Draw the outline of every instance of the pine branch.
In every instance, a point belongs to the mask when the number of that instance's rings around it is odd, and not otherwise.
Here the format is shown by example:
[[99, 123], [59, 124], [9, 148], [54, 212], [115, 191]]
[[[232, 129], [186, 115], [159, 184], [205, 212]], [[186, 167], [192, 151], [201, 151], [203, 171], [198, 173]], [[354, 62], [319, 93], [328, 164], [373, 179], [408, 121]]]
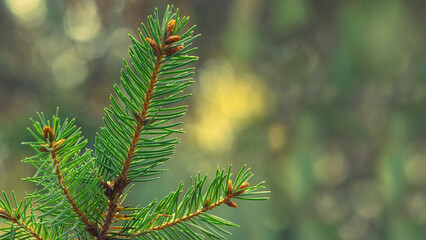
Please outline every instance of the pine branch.
[[49, 148], [53, 150], [50, 151], [51, 158], [53, 159], [59, 186], [62, 188], [64, 194], [71, 205], [76, 214], [81, 217], [82, 221], [86, 224], [86, 228], [87, 232], [91, 234], [92, 236], [99, 237], [99, 231], [97, 226], [93, 224], [81, 210], [77, 205], [70, 193], [66, 185], [61, 172], [58, 159], [56, 153], [57, 150], [61, 148], [61, 144], [66, 140], [62, 139], [56, 142], [53, 141], [55, 137], [52, 129], [47, 125], [44, 129], [44, 137], [49, 145]]
[[[159, 77], [162, 72], [167, 72], [166, 65], [164, 61], [166, 57], [172, 56], [183, 49], [183, 46], [173, 44], [179, 41], [181, 37], [173, 34], [176, 20], [169, 20], [172, 16], [167, 8], [164, 18], [163, 27], [160, 31], [159, 21], [155, 22], [152, 17], [148, 19], [148, 23], [156, 25], [157, 34], [154, 34], [154, 39], [141, 37], [146, 46], [150, 54], [155, 55], [154, 67], [148, 82], [146, 83], [145, 96], [139, 103], [143, 103], [140, 111], [131, 110], [131, 113], [134, 118], [134, 127], [131, 140], [128, 149], [127, 154], [123, 161], [121, 172], [115, 179], [113, 185], [114, 186], [108, 194], [110, 200], [108, 204], [108, 208], [105, 220], [101, 228], [100, 239], [105, 238], [116, 215], [119, 201], [125, 188], [131, 181], [128, 177], [131, 165], [138, 148], [142, 150], [145, 144], [139, 145], [141, 135], [143, 130], [147, 128], [150, 124], [152, 129], [160, 129], [170, 131], [167, 127], [157, 127], [160, 125], [152, 125], [156, 120], [163, 124], [169, 120], [160, 119], [159, 114], [152, 115], [153, 103], [155, 96], [160, 97], [170, 94], [175, 98], [183, 88], [187, 88], [187, 83], [181, 84], [174, 84], [158, 86], [159, 90], [156, 89], [159, 81]], [[126, 63], [127, 71], [128, 71], [133, 80], [133, 84], [127, 75], [123, 72], [122, 82], [127, 94], [134, 98], [133, 102], [138, 102], [136, 97], [141, 92], [131, 87], [143, 85]], [[157, 156], [163, 156], [171, 154], [172, 148], [167, 147], [156, 151]], [[137, 63], [147, 62], [151, 59], [142, 58], [142, 62], [132, 57], [136, 71], [142, 67]], [[136, 43], [134, 38], [133, 40], [136, 54], [140, 56], [144, 53], [140, 51], [140, 43]], [[120, 132], [112, 120], [105, 126], [111, 126], [116, 131]], [[147, 169], [153, 173], [150, 168], [154, 167], [166, 159], [162, 158]], [[187, 61], [178, 64], [179, 67], [187, 64], [191, 61]], [[147, 161], [144, 158], [139, 163], [146, 165]], [[117, 95], [122, 96], [122, 93], [116, 89]], [[162, 146], [161, 142], [156, 139], [153, 141], [158, 143]], [[123, 102], [131, 102], [122, 97]], [[118, 114], [112, 110], [111, 115]], [[131, 49], [130, 54], [136, 56]], [[181, 61], [175, 59], [174, 64]], [[176, 116], [180, 116], [182, 112], [178, 112]], [[156, 10], [155, 15], [157, 20], [158, 14]], [[167, 22], [167, 29], [163, 28]], [[166, 102], [162, 98], [163, 106]], [[143, 169], [143, 174], [145, 174], [146, 169]], [[124, 131], [120, 135], [125, 136]], [[170, 65], [168, 70], [172, 69]], [[147, 31], [145, 30], [146, 35], [148, 35]], [[157, 32], [161, 32], [160, 36]], [[151, 32], [154, 32], [151, 27]], [[161, 80], [166, 82], [166, 79]], [[161, 109], [156, 110], [161, 112]], [[164, 135], [169, 135], [169, 132]]]
[[[140, 210], [136, 210], [127, 216], [133, 216], [122, 224], [124, 230], [113, 233], [112, 236], [116, 238], [149, 239], [152, 237], [160, 239], [175, 239], [172, 237], [167, 237], [163, 234], [170, 234], [179, 236], [189, 229], [193, 228], [192, 233], [193, 236], [204, 234], [214, 239], [225, 239], [219, 232], [229, 234], [219, 225], [232, 226], [238, 226], [234, 224], [207, 213], [215, 208], [225, 204], [233, 208], [239, 207], [232, 199], [258, 200], [265, 200], [269, 198], [261, 196], [269, 192], [257, 191], [262, 188], [263, 182], [249, 188], [248, 180], [254, 175], [244, 166], [237, 175], [233, 184], [230, 179], [232, 175], [231, 166], [227, 172], [218, 169], [215, 176], [206, 192], [202, 195], [206, 181], [206, 177], [203, 177], [199, 174], [193, 179], [187, 192], [181, 197], [183, 184], [179, 185], [178, 190], [170, 194], [159, 202], [154, 201], [146, 207]], [[181, 203], [177, 202], [182, 198]]]
[[66, 120], [62, 124], [57, 116], [54, 116], [51, 122], [45, 119], [44, 114], [39, 114], [40, 121], [33, 121], [33, 130], [29, 129], [30, 132], [34, 137], [36, 141], [25, 143], [31, 145], [36, 152], [34, 156], [25, 159], [24, 161], [34, 166], [37, 170], [36, 175], [25, 180], [35, 183], [43, 187], [26, 197], [29, 201], [35, 200], [37, 206], [34, 210], [42, 212], [38, 217], [41, 225], [55, 226], [60, 225], [70, 229], [75, 233], [80, 233], [84, 231], [95, 237], [99, 237], [99, 230], [96, 222], [101, 221], [102, 213], [106, 206], [106, 198], [103, 193], [100, 180], [92, 177], [95, 165], [90, 151], [80, 153], [86, 143], [80, 136], [80, 131], [73, 125], [74, 120], [70, 121]]
[[[168, 122], [183, 115], [186, 110], [186, 106], [168, 107], [168, 105], [180, 102], [190, 95], [182, 95], [183, 90], [193, 82], [188, 78], [192, 73], [193, 68], [182, 68], [198, 58], [186, 55], [194, 50], [189, 42], [195, 38], [191, 36], [193, 29], [191, 28], [180, 36], [176, 36], [189, 19], [178, 17], [178, 12], [174, 15], [168, 7], [163, 18], [163, 23], [159, 22], [158, 11], [156, 10], [154, 16], [148, 16], [148, 24], [149, 30], [142, 24], [143, 31], [138, 31], [142, 42], [138, 42], [135, 38], [131, 37], [133, 46], [129, 51], [132, 62], [133, 70], [125, 60], [124, 62], [126, 71], [122, 71], [121, 82], [124, 90], [114, 86], [118, 99], [111, 98], [112, 107], [105, 111], [105, 126], [97, 138], [95, 146], [101, 175], [108, 181], [119, 176], [123, 178], [125, 172], [128, 181], [148, 181], [153, 179], [146, 179], [163, 171], [153, 169], [167, 160], [169, 155], [173, 154], [174, 145], [178, 142], [176, 138], [172, 139], [166, 139], [173, 133], [182, 131], [172, 128], [181, 124], [177, 123], [168, 124]], [[120, 189], [127, 183], [122, 179], [118, 179], [124, 183], [116, 188]], [[120, 102], [125, 108], [120, 107]]]
[[[62, 226], [54, 226], [46, 227], [41, 223], [44, 219], [40, 217], [40, 222], [36, 220], [33, 210], [32, 202], [26, 199], [18, 203], [14, 194], [12, 192], [13, 200], [12, 202], [3, 191], [4, 200], [0, 198], [0, 223], [4, 223], [11, 227], [0, 227], [0, 233], [4, 231], [4, 235], [0, 235], [0, 239], [36, 239], [40, 240], [49, 239], [60, 239], [65, 236], [69, 236], [71, 238], [76, 236], [76, 233], [72, 233], [75, 229]], [[15, 208], [11, 207], [14, 202]]]
[[[196, 211], [196, 212], [189, 214], [185, 216], [157, 226], [148, 229], [139, 234], [134, 235], [137, 236], [141, 236], [153, 231], [158, 231], [178, 224], [191, 219], [200, 215], [201, 214], [211, 210], [225, 203], [229, 206], [234, 208], [238, 207], [231, 199], [241, 194], [248, 185], [247, 181], [245, 185], [245, 186], [239, 189], [241, 192], [230, 193], [225, 197], [214, 203], [209, 205], [209, 198], [207, 198], [205, 205], [202, 209]], [[232, 182], [230, 181], [231, 186], [232, 186]]]
[[248, 182], [253, 175], [244, 165], [232, 182], [231, 166], [227, 171], [218, 169], [214, 178], [205, 191], [206, 179], [199, 174], [191, 179], [188, 190], [183, 194], [183, 182], [179, 185], [177, 190], [159, 201], [155, 200], [144, 207], [122, 207], [124, 200], [134, 183], [155, 180], [156, 176], [164, 171], [156, 168], [170, 158], [178, 141], [173, 134], [183, 132], [178, 126], [182, 123], [173, 121], [184, 114], [187, 106], [178, 104], [191, 94], [182, 93], [192, 82], [191, 78], [194, 68], [186, 66], [199, 58], [188, 55], [195, 50], [190, 44], [198, 35], [192, 37], [194, 26], [181, 33], [188, 21], [188, 17], [180, 18], [178, 9], [173, 14], [172, 7], [168, 6], [161, 22], [157, 10], [147, 20], [147, 25], [142, 24], [142, 30], [138, 30], [141, 42], [130, 36], [133, 46], [129, 51], [131, 65], [124, 61], [124, 69], [121, 73], [121, 88], [114, 86], [116, 97], [111, 97], [111, 106], [105, 110], [104, 125], [96, 137], [94, 155], [89, 149], [83, 149], [87, 142], [81, 135], [81, 130], [74, 125], [75, 119], [61, 121], [57, 114], [47, 121], [43, 113], [38, 113], [39, 120], [32, 120], [33, 127], [28, 129], [35, 141], [24, 143], [31, 146], [36, 154], [23, 160], [36, 168], [36, 174], [24, 180], [37, 184], [37, 189], [18, 204], [14, 195], [14, 209], [5, 193], [3, 201], [0, 197], [0, 223], [6, 223], [10, 228], [0, 227], [0, 239], [94, 239], [101, 240], [126, 239], [201, 239], [206, 236], [212, 239], [225, 239], [222, 234], [229, 234], [222, 226], [238, 226], [233, 223], [210, 214], [212, 210], [224, 204], [236, 209], [235, 200], [266, 200], [267, 191], [259, 191], [263, 186], [263, 181], [251, 187]]
[[139, 113], [132, 112], [137, 121], [136, 127], [135, 127], [133, 135], [132, 142], [129, 148], [127, 156], [124, 160], [121, 176], [116, 178], [114, 183], [114, 187], [112, 191], [112, 196], [109, 203], [105, 221], [104, 222], [100, 236], [101, 239], [105, 237], [108, 232], [118, 208], [118, 202], [126, 186], [130, 183], [127, 178], [129, 167], [132, 161], [139, 139], [141, 135], [140, 134], [144, 126], [148, 123], [147, 118], [147, 114], [151, 99], [153, 91], [154, 90], [162, 60], [164, 55], [164, 47], [160, 51], [157, 47], [156, 50], [158, 54], [156, 62], [156, 66], [149, 83], [149, 89], [145, 97], [143, 108]]
[[0, 208], [0, 218], [1, 218], [14, 223], [21, 227], [28, 233], [33, 237], [39, 240], [44, 240], [44, 238], [38, 235], [35, 230], [28, 226], [22, 221], [21, 222], [20, 217], [15, 217], [11, 215], [5, 210]]

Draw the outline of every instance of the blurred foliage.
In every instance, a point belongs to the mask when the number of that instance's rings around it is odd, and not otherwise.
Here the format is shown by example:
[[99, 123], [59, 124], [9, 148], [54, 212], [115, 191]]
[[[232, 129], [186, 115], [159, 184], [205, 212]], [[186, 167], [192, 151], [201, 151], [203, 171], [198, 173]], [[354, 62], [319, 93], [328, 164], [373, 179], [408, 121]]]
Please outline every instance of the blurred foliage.
[[[218, 209], [225, 217], [240, 223], [243, 227], [234, 233], [231, 239], [342, 239], [349, 240], [364, 239], [417, 240], [426, 237], [426, 109], [426, 30], [424, 26], [426, 5], [425, 1], [381, 0], [377, 1], [249, 0], [177, 0], [173, 3], [197, 25], [202, 37], [196, 41], [200, 58], [193, 97], [189, 101], [189, 113], [184, 120], [188, 134], [184, 134], [174, 159], [165, 165], [171, 170], [158, 183], [137, 185], [139, 198], [164, 195], [172, 187], [177, 187], [176, 179], [199, 172], [213, 173], [217, 163], [233, 163], [237, 168], [245, 163], [251, 166], [259, 179], [268, 179], [267, 185], [272, 192], [271, 200], [262, 204], [240, 203], [245, 211]], [[76, 117], [86, 137], [92, 140], [102, 121], [102, 116], [114, 83], [118, 82], [122, 57], [127, 56], [129, 41], [127, 33], [134, 34], [145, 16], [157, 6], [161, 9], [168, 1], [116, 0], [87, 1], [5, 0], [0, 3], [0, 161], [0, 189], [16, 189], [18, 197], [33, 187], [19, 180], [31, 174], [31, 169], [18, 161], [30, 153], [19, 144], [28, 139], [25, 128], [29, 123], [28, 118], [41, 110], [50, 115], [60, 105], [63, 117]]]

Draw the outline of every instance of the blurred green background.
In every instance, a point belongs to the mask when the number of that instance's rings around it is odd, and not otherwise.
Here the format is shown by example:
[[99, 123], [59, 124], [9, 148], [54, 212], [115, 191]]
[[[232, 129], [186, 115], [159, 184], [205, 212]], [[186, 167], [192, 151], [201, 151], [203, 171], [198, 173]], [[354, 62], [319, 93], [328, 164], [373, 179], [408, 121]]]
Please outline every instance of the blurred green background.
[[[213, 212], [238, 223], [243, 227], [233, 230], [230, 239], [343, 240], [369, 239], [414, 240], [426, 239], [426, 32], [426, 2], [421, 0], [336, 1], [294, 0], [177, 0], [172, 2], [185, 15], [191, 16], [190, 24], [197, 24], [197, 32], [203, 35], [195, 41], [200, 58], [195, 76], [196, 83], [190, 88], [194, 95], [188, 101], [190, 108], [184, 119], [186, 134], [182, 134], [174, 158], [163, 166], [171, 170], [154, 182], [137, 185], [127, 202], [145, 204], [154, 197], [162, 197], [175, 188], [181, 179], [186, 182], [199, 171], [212, 174], [218, 164], [225, 169], [231, 162], [236, 169], [247, 163], [256, 175], [252, 182], [266, 180], [271, 199], [265, 202], [238, 202], [239, 209], [219, 208]], [[108, 105], [113, 83], [118, 83], [123, 58], [128, 59], [129, 33], [134, 35], [141, 23], [157, 6], [162, 12], [168, 1], [114, 0], [55, 1], [51, 0], [2, 0], [0, 7], [0, 188], [9, 192], [13, 189], [20, 198], [35, 187], [19, 179], [33, 174], [33, 169], [19, 161], [32, 153], [20, 143], [30, 139], [25, 128], [38, 110], [52, 116], [58, 105], [62, 117], [76, 118], [91, 146], [96, 132], [102, 124], [103, 108]]]

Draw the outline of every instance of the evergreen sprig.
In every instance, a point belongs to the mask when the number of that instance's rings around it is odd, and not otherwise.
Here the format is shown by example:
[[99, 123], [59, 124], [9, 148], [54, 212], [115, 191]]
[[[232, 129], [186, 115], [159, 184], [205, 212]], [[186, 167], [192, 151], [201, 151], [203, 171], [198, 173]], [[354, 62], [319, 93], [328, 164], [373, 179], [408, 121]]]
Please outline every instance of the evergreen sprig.
[[0, 221], [10, 226], [0, 228], [0, 239], [189, 239], [225, 239], [224, 235], [229, 233], [222, 227], [238, 225], [210, 214], [211, 210], [224, 204], [233, 208], [237, 207], [234, 199], [249, 200], [264, 200], [268, 191], [259, 191], [263, 186], [263, 182], [253, 186], [248, 183], [253, 174], [244, 166], [233, 180], [230, 166], [227, 171], [218, 169], [210, 184], [207, 183], [207, 176], [198, 175], [191, 179], [188, 190], [184, 191], [182, 182], [176, 190], [159, 201], [155, 200], [143, 207], [123, 207], [123, 201], [134, 183], [155, 180], [163, 170], [157, 167], [170, 158], [178, 141], [175, 135], [182, 132], [175, 119], [185, 114], [187, 106], [180, 103], [190, 95], [183, 92], [192, 82], [193, 67], [187, 67], [199, 57], [188, 55], [197, 49], [190, 43], [200, 35], [193, 35], [194, 27], [186, 28], [189, 17], [180, 18], [178, 9], [174, 12], [172, 7], [168, 6], [161, 20], [157, 10], [147, 18], [147, 25], [142, 24], [139, 34], [140, 41], [130, 35], [132, 46], [129, 51], [131, 62], [124, 61], [124, 69], [121, 73], [121, 87], [114, 85], [115, 97], [111, 95], [111, 106], [105, 109], [104, 126], [97, 135], [94, 148], [94, 152], [85, 148], [87, 141], [82, 137], [80, 128], [74, 125], [75, 119], [61, 121], [57, 113], [51, 120], [47, 120], [43, 113], [38, 114], [38, 120], [32, 120], [34, 126], [28, 130], [35, 140], [27, 143], [36, 154], [23, 160], [36, 168], [36, 174], [24, 180], [37, 184], [38, 189], [28, 195], [19, 203], [13, 194], [13, 206], [5, 193], [2, 201], [0, 197]]

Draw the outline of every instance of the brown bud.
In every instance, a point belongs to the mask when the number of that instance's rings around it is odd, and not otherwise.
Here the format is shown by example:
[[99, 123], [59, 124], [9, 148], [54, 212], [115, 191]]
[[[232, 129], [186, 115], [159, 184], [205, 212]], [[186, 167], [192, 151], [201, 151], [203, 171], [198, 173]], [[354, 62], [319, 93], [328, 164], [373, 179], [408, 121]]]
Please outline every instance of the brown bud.
[[6, 211], [2, 209], [0, 209], [0, 218], [8, 220], [12, 220], [13, 219], [11, 215]]
[[161, 52], [159, 47], [155, 42], [155, 41], [149, 38], [146, 38], [146, 40], [157, 54], [157, 55], [161, 55]]
[[54, 146], [54, 148], [56, 148], [64, 142], [65, 142], [65, 139], [60, 139], [62, 140], [57, 141]]
[[204, 208], [208, 208], [209, 204], [209, 197], [207, 197], [204, 205]]
[[180, 40], [180, 36], [174, 35], [172, 36], [170, 36], [165, 39], [165, 43], [168, 44], [170, 44], [176, 42]]
[[238, 206], [236, 203], [230, 200], [227, 200], [225, 203], [229, 206], [233, 208], [237, 208]]
[[18, 209], [15, 210], [16, 219], [20, 220], [19, 219], [21, 218], [21, 214], [18, 212]]
[[248, 186], [249, 188], [249, 183], [247, 182], [243, 182], [245, 183], [242, 183], [238, 189], [239, 191], [238, 190], [237, 195], [242, 194], [245, 190]]
[[227, 191], [227, 195], [228, 195], [232, 194], [233, 190], [232, 180], [229, 180], [228, 182]]
[[54, 136], [54, 135], [53, 131], [50, 126], [45, 126], [43, 132], [44, 130], [44, 139], [46, 139], [44, 140], [49, 139], [49, 142], [53, 142]]
[[166, 49], [165, 50], [165, 55], [168, 56], [172, 55], [183, 49], [183, 46], [178, 46], [176, 47], [170, 47]]
[[245, 188], [249, 187], [249, 183], [247, 182], [243, 182], [245, 183], [242, 183], [238, 189], [239, 190], [245, 189]]
[[175, 25], [175, 21], [174, 19], [172, 20], [168, 23], [168, 36], [174, 35], [173, 34], [174, 29]]

